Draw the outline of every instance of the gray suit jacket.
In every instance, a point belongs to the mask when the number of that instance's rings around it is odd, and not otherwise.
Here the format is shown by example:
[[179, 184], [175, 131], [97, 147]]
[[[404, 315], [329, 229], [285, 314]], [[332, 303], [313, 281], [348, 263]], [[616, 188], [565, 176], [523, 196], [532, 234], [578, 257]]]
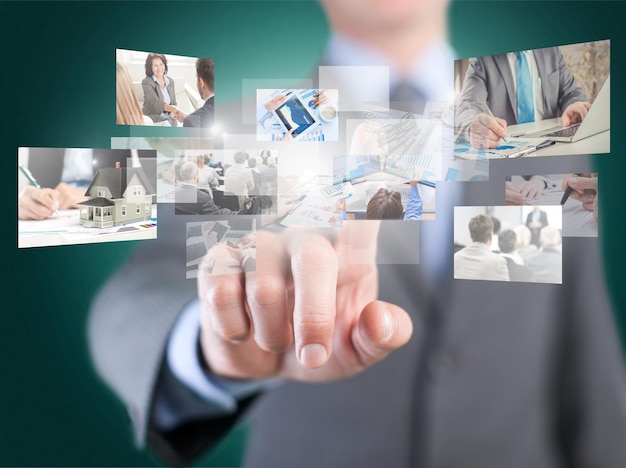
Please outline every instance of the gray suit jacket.
[[212, 197], [206, 191], [198, 189], [195, 185], [180, 183], [175, 187], [175, 214], [203, 215], [225, 215], [230, 214], [230, 210], [226, 208], [222, 208], [216, 205]]
[[[486, 103], [494, 116], [506, 120], [508, 125], [517, 124], [517, 99], [513, 77], [506, 53], [497, 55], [474, 58], [470, 60], [461, 95], [457, 105], [456, 120], [455, 125], [464, 135], [477, 113], [485, 111], [476, 106]], [[559, 117], [570, 104], [588, 99], [576, 83], [576, 82], [557, 47], [533, 50], [542, 89], [544, 113], [545, 118]]]
[[[603, 284], [596, 239], [569, 239], [563, 250], [569, 261], [562, 286], [534, 284], [450, 280], [432, 289], [417, 265], [383, 265], [380, 272], [380, 298], [399, 304], [411, 313], [416, 329], [409, 344], [372, 368], [352, 378], [323, 385], [288, 383], [260, 397], [249, 415], [250, 434], [245, 465], [263, 467], [394, 466], [529, 467], [587, 466], [622, 467], [626, 454], [626, 382], [622, 358]], [[182, 308], [195, 297], [195, 281], [185, 281], [184, 242], [178, 240], [182, 221], [161, 224], [158, 240], [142, 244], [133, 257], [99, 294], [89, 319], [89, 338], [93, 359], [101, 375], [122, 399], [132, 420], [137, 444], [143, 445], [149, 437], [152, 448], [169, 461], [184, 464], [202, 448], [210, 445], [236, 421], [236, 417], [192, 422], [176, 432], [155, 435], [150, 414], [160, 378], [163, 382], [163, 354], [171, 327]], [[413, 233], [396, 228], [381, 235], [381, 246], [397, 248]], [[172, 217], [171, 204], [160, 206], [159, 221]]]
[[[142, 81], [142, 85], [144, 97], [142, 112], [149, 117], [155, 122], [159, 122], [164, 120], [161, 115], [164, 106], [163, 95], [160, 86], [150, 77], [146, 76]], [[168, 77], [170, 82], [167, 86], [167, 90], [170, 96], [172, 105], [177, 106], [174, 80]], [[171, 119], [170, 121], [173, 126], [177, 125], [175, 120]]]
[[[626, 385], [624, 364], [603, 282], [597, 238], [568, 238], [562, 249], [568, 262], [561, 285], [452, 280], [452, 244], [445, 262], [448, 280], [431, 287], [419, 265], [380, 265], [380, 298], [403, 306], [413, 317], [414, 333], [408, 345], [366, 371], [352, 378], [326, 384], [287, 383], [257, 398], [247, 413], [249, 428], [245, 465], [264, 467], [406, 467], [410, 466], [517, 467], [597, 466], [622, 468], [626, 455]], [[169, 462], [184, 464], [227, 432], [241, 414], [210, 419], [211, 408], [171, 378], [162, 358], [170, 330], [183, 307], [197, 297], [195, 280], [185, 280], [185, 216], [175, 216], [173, 204], [160, 204], [158, 239], [142, 243], [124, 266], [100, 292], [93, 305], [88, 324], [89, 343], [96, 369], [125, 405], [132, 422], [137, 445], [147, 444]], [[422, 223], [400, 222], [384, 226], [378, 243], [386, 259], [394, 253], [401, 262], [423, 232], [421, 252], [440, 239], [430, 230], [446, 216], [452, 220], [453, 207], [439, 204], [437, 220]], [[152, 414], [155, 401], [169, 391], [173, 403], [185, 406], [196, 417], [173, 431], [157, 431]], [[486, 205], [501, 191], [501, 183], [464, 184], [466, 205]], [[242, 124], [241, 104], [219, 115], [227, 129]], [[254, 123], [240, 132], [254, 133]], [[484, 193], [492, 185], [494, 193]]]
[[537, 282], [554, 283], [561, 283], [562, 279], [562, 256], [559, 251], [551, 249], [546, 249], [541, 251], [527, 262], [527, 266], [535, 273]]

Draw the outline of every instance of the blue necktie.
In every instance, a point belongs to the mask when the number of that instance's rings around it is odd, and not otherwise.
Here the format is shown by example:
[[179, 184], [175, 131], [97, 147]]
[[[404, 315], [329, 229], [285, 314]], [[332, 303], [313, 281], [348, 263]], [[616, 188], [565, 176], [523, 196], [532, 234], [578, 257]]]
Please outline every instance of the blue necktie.
[[518, 52], [517, 55], [516, 65], [517, 79], [517, 123], [519, 124], [534, 121], [534, 103], [533, 86], [528, 63], [525, 54], [522, 52]]

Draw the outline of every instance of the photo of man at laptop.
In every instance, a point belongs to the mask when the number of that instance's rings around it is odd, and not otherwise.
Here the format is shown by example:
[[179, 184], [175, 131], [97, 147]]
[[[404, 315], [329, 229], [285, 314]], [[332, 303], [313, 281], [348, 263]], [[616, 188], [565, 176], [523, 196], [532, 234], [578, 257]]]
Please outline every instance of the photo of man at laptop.
[[455, 124], [459, 141], [467, 141], [474, 149], [485, 149], [496, 148], [507, 143], [510, 138], [535, 138], [560, 142], [576, 142], [605, 132], [608, 134], [586, 143], [584, 148], [565, 148], [561, 145], [550, 150], [556, 154], [570, 154], [584, 151], [597, 152], [608, 152], [610, 121], [609, 52], [609, 41], [595, 42], [506, 53], [457, 61], [455, 65], [456, 82], [460, 85], [455, 115]]

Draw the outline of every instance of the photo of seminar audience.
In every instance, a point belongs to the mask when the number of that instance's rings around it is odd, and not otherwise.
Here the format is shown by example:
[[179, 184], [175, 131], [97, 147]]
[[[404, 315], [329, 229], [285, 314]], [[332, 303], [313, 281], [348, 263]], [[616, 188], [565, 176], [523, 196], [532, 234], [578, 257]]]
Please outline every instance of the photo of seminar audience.
[[210, 130], [214, 122], [214, 60], [187, 57], [118, 49], [116, 53], [116, 123], [122, 125], [152, 125], [170, 127], [180, 126], [202, 128]]
[[265, 149], [256, 156], [255, 151], [225, 151], [182, 150], [162, 176], [164, 181], [175, 186], [174, 191], [175, 213], [180, 214], [270, 214], [276, 210], [277, 157]]
[[[454, 234], [455, 243], [454, 264], [454, 278], [458, 279], [519, 282], [562, 283], [562, 229], [560, 207], [537, 206], [530, 212], [522, 207], [503, 206], [499, 207], [455, 207]], [[543, 212], [544, 225], [537, 232], [537, 245], [533, 241], [533, 234], [526, 224], [528, 219], [537, 211]]]

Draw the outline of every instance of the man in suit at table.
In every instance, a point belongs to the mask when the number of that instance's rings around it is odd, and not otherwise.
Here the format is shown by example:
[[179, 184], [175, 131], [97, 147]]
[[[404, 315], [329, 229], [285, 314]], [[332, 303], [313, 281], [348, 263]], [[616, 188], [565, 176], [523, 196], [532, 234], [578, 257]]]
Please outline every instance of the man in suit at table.
[[[420, 264], [375, 265], [376, 232], [371, 223], [344, 226], [333, 240], [322, 233], [290, 228], [279, 234], [258, 231], [256, 272], [240, 270], [234, 276], [202, 277], [198, 283], [185, 281], [185, 246], [178, 226], [170, 227], [169, 206], [164, 204], [158, 241], [145, 243], [96, 298], [89, 321], [89, 340], [96, 368], [127, 406], [138, 445], [148, 445], [170, 463], [187, 464], [215, 442], [249, 409], [249, 426], [245, 465], [262, 467], [415, 466], [523, 467], [583, 463], [619, 468], [626, 457], [626, 385], [623, 363], [599, 271], [597, 242], [577, 238], [564, 247], [571, 255], [567, 292], [560, 287], [530, 288], [534, 285], [451, 280], [453, 204], [480, 204], [499, 196], [501, 187], [487, 193], [489, 183], [437, 185], [437, 219], [426, 223], [399, 222], [383, 226], [377, 241], [381, 258], [400, 250], [404, 258], [420, 246]], [[324, 0], [323, 4], [334, 32], [323, 62], [334, 65], [390, 64], [392, 86], [406, 80], [419, 87], [427, 99], [440, 100], [450, 92], [445, 79], [452, 76], [449, 50], [443, 44], [446, 20], [446, 1], [364, 0], [360, 2]], [[227, 245], [211, 251], [207, 263], [233, 260]], [[225, 126], [241, 124], [241, 105], [234, 106]], [[254, 134], [253, 123], [242, 132]]]
[[213, 126], [214, 120], [214, 60], [206, 59], [197, 59], [196, 64], [197, 86], [198, 91], [201, 97], [204, 101], [204, 105], [190, 114], [186, 114], [180, 110], [173, 114], [178, 121], [183, 122], [183, 127], [192, 127], [196, 128], [209, 129]]
[[577, 84], [557, 46], [549, 48], [501, 54], [470, 59], [469, 66], [464, 80], [461, 95], [456, 107], [456, 126], [462, 137], [470, 142], [474, 148], [492, 148], [498, 146], [501, 138], [506, 136], [506, 126], [557, 117], [561, 117], [564, 126], [584, 119], [590, 107], [588, 99]]

